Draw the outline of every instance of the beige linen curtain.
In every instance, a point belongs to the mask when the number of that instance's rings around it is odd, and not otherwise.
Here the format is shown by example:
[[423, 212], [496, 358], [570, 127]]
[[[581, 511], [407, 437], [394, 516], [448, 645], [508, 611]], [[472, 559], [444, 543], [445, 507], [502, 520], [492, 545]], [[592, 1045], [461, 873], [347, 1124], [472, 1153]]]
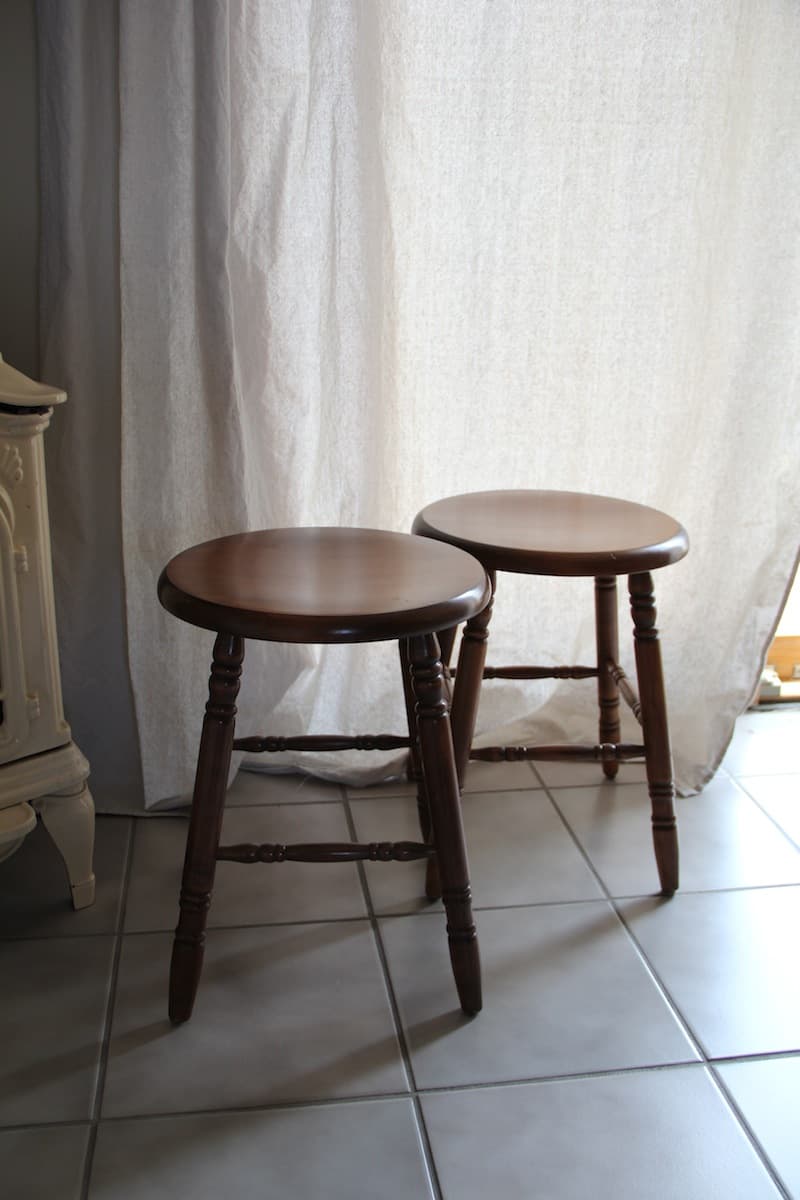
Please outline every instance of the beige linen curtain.
[[[79, 741], [95, 764], [98, 806], [155, 805], [189, 790], [207, 677], [211, 638], [161, 613], [154, 596], [158, 571], [176, 550], [218, 534], [279, 524], [357, 524], [407, 530], [418, 507], [448, 493], [498, 487], [570, 488], [628, 497], [668, 510], [690, 530], [691, 556], [656, 577], [678, 782], [694, 789], [713, 771], [753, 686], [793, 563], [798, 535], [800, 232], [800, 10], [789, 2], [564, 0], [318, 0], [95, 3], [40, 0], [44, 185], [43, 374], [72, 393], [51, 466], [66, 698]], [[239, 728], [248, 732], [399, 730], [404, 716], [393, 647], [345, 649], [249, 647]], [[491, 657], [511, 661], [521, 645], [539, 662], [581, 661], [592, 656], [591, 583], [502, 577]], [[591, 685], [491, 684], [479, 720], [485, 733], [522, 716], [521, 734], [594, 736]], [[319, 773], [363, 780], [392, 767], [330, 756], [303, 763]]]

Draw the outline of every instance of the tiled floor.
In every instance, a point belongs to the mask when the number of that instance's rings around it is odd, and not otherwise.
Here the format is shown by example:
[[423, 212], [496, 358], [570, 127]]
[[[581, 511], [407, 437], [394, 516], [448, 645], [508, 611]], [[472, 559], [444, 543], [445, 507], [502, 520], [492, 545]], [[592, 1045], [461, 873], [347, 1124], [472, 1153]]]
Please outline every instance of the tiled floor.
[[[544, 1198], [696, 1200], [800, 1196], [800, 705], [745, 714], [720, 772], [702, 796], [680, 801], [683, 885], [672, 901], [657, 899], [642, 772], [636, 767], [618, 784], [599, 783], [592, 767], [475, 764], [463, 800], [484, 969], [485, 1010], [471, 1021], [457, 1012], [440, 906], [421, 903], [421, 864], [356, 866], [219, 866], [203, 982], [192, 1022], [172, 1030], [165, 1015], [168, 962], [186, 823], [180, 818], [98, 820], [98, 902], [77, 915], [67, 908], [59, 861], [41, 827], [0, 870], [0, 1194], [4, 1200], [136, 1200], [276, 1197], [296, 1200]], [[349, 839], [351, 828], [363, 840], [415, 837], [415, 805], [406, 786], [351, 791], [295, 778], [239, 774], [226, 816], [226, 840]]]

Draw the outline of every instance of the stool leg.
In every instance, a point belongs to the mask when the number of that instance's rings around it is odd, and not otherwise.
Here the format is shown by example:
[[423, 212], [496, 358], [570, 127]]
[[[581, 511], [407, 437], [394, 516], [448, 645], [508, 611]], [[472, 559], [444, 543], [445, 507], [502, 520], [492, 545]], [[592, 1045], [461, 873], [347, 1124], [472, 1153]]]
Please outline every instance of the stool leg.
[[[425, 780], [421, 762], [417, 731], [416, 702], [411, 679], [411, 664], [409, 643], [408, 639], [400, 639], [399, 648], [409, 733], [411, 744], [409, 756], [408, 777], [417, 786], [417, 801], [418, 819], [423, 840], [428, 844], [431, 840], [431, 820]], [[442, 891], [437, 858], [433, 856], [427, 860], [425, 886], [425, 895], [431, 902], [441, 898]]]
[[420, 830], [425, 841], [429, 840], [431, 828], [427, 801], [416, 733], [416, 703], [411, 680], [411, 664], [408, 638], [399, 641], [399, 649], [409, 735], [411, 742], [407, 775], [410, 781], [417, 784], [417, 802]]
[[207, 914], [210, 906], [233, 740], [236, 710], [235, 702], [238, 695], [244, 650], [243, 639], [220, 633], [215, 642], [209, 685], [209, 695], [202, 729], [180, 896], [180, 912], [172, 953], [169, 998], [169, 1017], [175, 1024], [188, 1020], [191, 1014], [202, 968]]
[[463, 787], [479, 705], [481, 687], [487, 651], [488, 631], [492, 613], [496, 586], [495, 572], [488, 572], [491, 588], [491, 597], [485, 609], [468, 621], [463, 632], [453, 695], [451, 720], [456, 767], [459, 785]]
[[442, 882], [442, 897], [447, 916], [447, 928], [451, 962], [462, 1010], [470, 1016], [482, 1008], [480, 964], [476, 931], [473, 921], [466, 849], [461, 818], [458, 786], [442, 666], [437, 641], [434, 634], [409, 638], [412, 686], [415, 698], [420, 753], [428, 797], [433, 834]]
[[458, 630], [458, 626], [454, 626], [437, 633], [440, 650], [441, 662], [446, 670], [450, 665], [454, 645]]
[[[407, 769], [407, 777], [417, 785], [417, 803], [419, 824], [423, 840], [429, 842], [431, 834], [431, 822], [423, 772], [422, 772], [416, 733], [416, 704], [411, 684], [409, 652], [407, 639], [401, 639], [399, 646], [411, 748]], [[427, 860], [425, 887], [426, 898], [434, 902], [441, 898], [441, 884], [437, 859], [433, 857]], [[448, 668], [458, 627], [454, 626], [437, 634], [443, 667]]]
[[678, 886], [679, 870], [679, 854], [674, 802], [675, 793], [659, 640], [656, 625], [656, 610], [651, 573], [629, 575], [629, 587], [634, 628], [634, 641], [649, 794], [651, 799], [653, 835], [656, 859], [663, 895], [672, 895]]
[[[619, 691], [616, 683], [606, 665], [610, 662], [617, 666], [619, 659], [617, 605], [617, 585], [615, 576], [595, 577], [595, 617], [598, 677], [599, 729], [599, 741], [601, 745], [609, 744], [616, 745], [620, 740]], [[607, 778], [614, 779], [618, 771], [618, 761], [603, 762], [603, 771]]]

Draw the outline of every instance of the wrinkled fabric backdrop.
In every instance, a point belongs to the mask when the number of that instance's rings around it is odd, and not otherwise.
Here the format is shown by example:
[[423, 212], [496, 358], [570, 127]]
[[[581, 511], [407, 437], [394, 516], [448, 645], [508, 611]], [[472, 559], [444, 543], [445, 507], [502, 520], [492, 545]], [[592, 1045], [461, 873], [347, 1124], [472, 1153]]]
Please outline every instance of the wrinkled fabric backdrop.
[[[159, 570], [177, 550], [213, 536], [271, 525], [340, 523], [406, 530], [420, 506], [449, 493], [499, 487], [565, 488], [625, 496], [669, 511], [690, 530], [690, 557], [655, 576], [679, 786], [696, 789], [712, 772], [753, 689], [794, 563], [800, 519], [797, 399], [800, 291], [800, 10], [788, 0], [669, 1], [337, 0], [119, 2], [39, 0], [42, 131], [42, 377], [70, 391], [47, 438], [65, 701], [76, 739], [92, 762], [98, 809], [136, 811], [184, 795], [191, 786], [213, 638], [164, 614], [154, 596]], [[395, 647], [314, 648], [249, 645], [246, 657], [239, 732], [401, 732], [404, 718]], [[562, 663], [593, 658], [592, 582], [501, 576], [490, 660]], [[485, 733], [521, 717], [520, 735], [595, 737], [593, 685], [492, 683], [486, 686], [478, 726]], [[302, 760], [316, 773], [364, 781], [393, 769], [390, 761], [355, 755]]]

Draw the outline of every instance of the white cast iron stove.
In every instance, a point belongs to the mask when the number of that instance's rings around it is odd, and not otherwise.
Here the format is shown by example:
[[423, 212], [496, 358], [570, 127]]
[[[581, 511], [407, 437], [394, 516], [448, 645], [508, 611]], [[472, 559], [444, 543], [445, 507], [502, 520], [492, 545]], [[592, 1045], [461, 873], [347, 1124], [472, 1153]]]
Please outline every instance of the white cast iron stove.
[[36, 823], [36, 810], [64, 859], [75, 909], [93, 904], [95, 880], [92, 868], [94, 833], [94, 805], [87, 786], [89, 765], [73, 741], [63, 713], [56, 632], [42, 435], [49, 425], [53, 407], [67, 399], [64, 392], [33, 381], [4, 362], [0, 354], [0, 863], [18, 848]]

